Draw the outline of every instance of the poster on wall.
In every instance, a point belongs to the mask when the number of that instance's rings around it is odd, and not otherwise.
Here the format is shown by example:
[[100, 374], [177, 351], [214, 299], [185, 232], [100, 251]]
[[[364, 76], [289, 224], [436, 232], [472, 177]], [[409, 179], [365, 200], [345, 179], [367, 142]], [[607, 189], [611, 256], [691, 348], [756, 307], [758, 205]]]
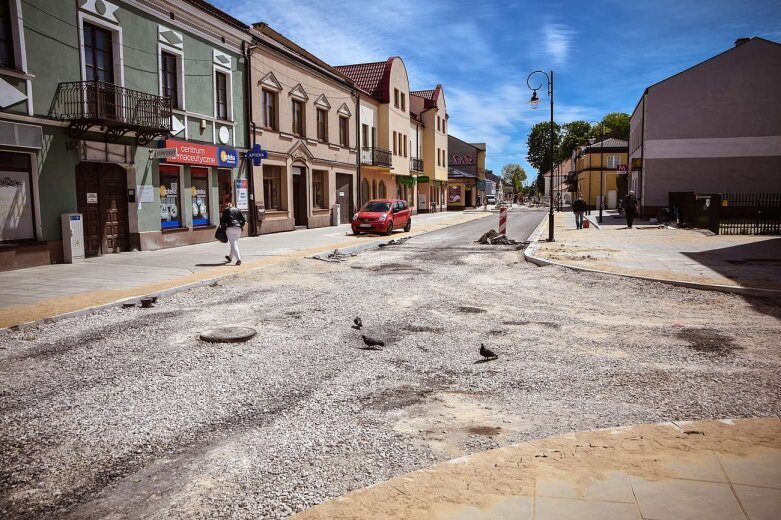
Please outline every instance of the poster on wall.
[[457, 203], [461, 201], [460, 186], [448, 186], [448, 199], [449, 203]]
[[30, 239], [35, 238], [34, 231], [29, 178], [29, 172], [6, 172], [0, 171], [0, 242]]
[[248, 200], [248, 196], [247, 179], [235, 179], [236, 201], [236, 207], [241, 210], [248, 210], [249, 206]]

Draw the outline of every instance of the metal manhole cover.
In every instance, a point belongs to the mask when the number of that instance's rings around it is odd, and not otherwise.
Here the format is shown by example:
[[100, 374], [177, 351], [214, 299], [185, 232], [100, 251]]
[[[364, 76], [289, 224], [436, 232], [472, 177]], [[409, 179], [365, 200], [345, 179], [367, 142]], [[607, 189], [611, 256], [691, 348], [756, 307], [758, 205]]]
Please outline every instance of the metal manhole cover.
[[200, 339], [209, 342], [221, 343], [228, 342], [242, 342], [247, 341], [256, 335], [257, 331], [255, 329], [248, 327], [220, 327], [205, 332], [200, 335]]

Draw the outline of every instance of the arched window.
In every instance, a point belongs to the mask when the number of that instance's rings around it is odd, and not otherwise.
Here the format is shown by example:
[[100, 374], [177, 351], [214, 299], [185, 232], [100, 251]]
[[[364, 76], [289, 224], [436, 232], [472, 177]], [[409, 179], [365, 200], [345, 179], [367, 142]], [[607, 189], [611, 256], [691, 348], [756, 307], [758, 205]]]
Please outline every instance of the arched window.
[[361, 205], [362, 205], [370, 199], [370, 194], [369, 190], [370, 190], [369, 184], [367, 179], [363, 179], [363, 180], [361, 184]]
[[384, 181], [381, 180], [379, 183], [379, 193], [378, 198], [382, 199], [387, 198], [386, 187]]
[[376, 180], [373, 180], [372, 183], [372, 197], [370, 198], [377, 198], [377, 185]]

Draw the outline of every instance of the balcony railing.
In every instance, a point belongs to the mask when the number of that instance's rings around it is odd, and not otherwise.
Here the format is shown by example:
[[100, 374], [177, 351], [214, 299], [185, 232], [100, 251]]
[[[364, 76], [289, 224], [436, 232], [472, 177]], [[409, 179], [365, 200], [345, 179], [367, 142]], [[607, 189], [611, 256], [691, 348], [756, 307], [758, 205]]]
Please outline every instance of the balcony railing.
[[361, 164], [376, 166], [381, 166], [390, 168], [392, 165], [392, 155], [390, 151], [374, 147], [363, 147], [361, 150]]
[[424, 170], [424, 163], [422, 159], [416, 158], [412, 158], [410, 161], [410, 170], [414, 172], [423, 172]]
[[71, 122], [70, 131], [72, 137], [81, 137], [92, 125], [100, 125], [107, 128], [107, 140], [116, 141], [128, 131], [136, 131], [136, 139], [141, 144], [145, 144], [158, 135], [164, 135], [170, 132], [172, 128], [171, 98], [159, 96], [118, 86], [110, 83], [95, 80], [89, 81], [59, 83], [50, 111], [51, 117]]

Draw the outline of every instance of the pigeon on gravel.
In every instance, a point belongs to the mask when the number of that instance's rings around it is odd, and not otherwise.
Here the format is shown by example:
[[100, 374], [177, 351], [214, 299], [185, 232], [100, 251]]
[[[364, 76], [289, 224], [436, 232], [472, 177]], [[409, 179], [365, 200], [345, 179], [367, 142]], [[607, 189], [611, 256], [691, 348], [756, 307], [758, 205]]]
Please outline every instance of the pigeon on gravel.
[[384, 347], [385, 345], [384, 341], [379, 340], [363, 335], [361, 337], [364, 343], [367, 347], [375, 348], [379, 346], [380, 347]]
[[353, 321], [354, 321], [354, 325], [353, 328], [359, 330], [361, 330], [362, 326], [362, 321], [360, 317], [356, 317]]
[[479, 352], [481, 356], [487, 360], [490, 359], [496, 359], [499, 357], [493, 351], [485, 347], [485, 345], [481, 343], [480, 349]]

